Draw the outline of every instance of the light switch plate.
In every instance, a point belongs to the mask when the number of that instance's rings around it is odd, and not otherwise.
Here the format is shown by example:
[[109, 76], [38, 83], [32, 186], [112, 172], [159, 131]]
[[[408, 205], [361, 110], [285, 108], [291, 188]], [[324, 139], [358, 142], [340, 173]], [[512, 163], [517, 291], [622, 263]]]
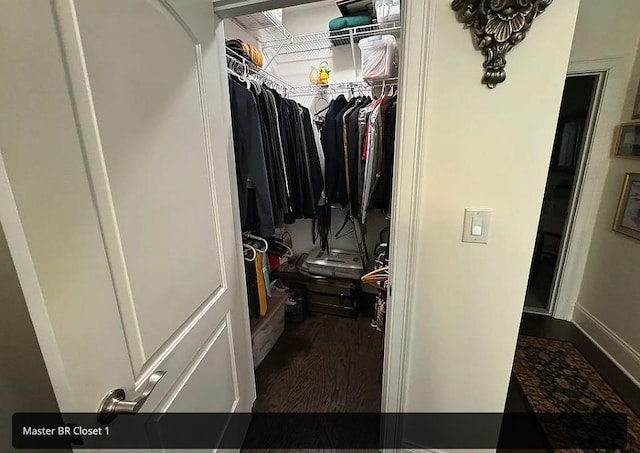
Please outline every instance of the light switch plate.
[[[490, 220], [491, 210], [486, 208], [473, 209], [467, 208], [465, 212], [462, 241], [472, 243], [480, 243], [484, 244], [488, 243], [488, 237], [490, 226]], [[478, 233], [478, 230], [482, 231], [480, 235], [475, 235], [471, 233]]]

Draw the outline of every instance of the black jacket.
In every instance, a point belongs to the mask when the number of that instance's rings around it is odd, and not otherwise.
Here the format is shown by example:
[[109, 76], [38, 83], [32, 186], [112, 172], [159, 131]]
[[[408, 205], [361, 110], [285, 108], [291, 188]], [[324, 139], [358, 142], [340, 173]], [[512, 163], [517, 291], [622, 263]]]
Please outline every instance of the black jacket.
[[343, 157], [343, 150], [340, 146], [342, 134], [338, 135], [339, 131], [338, 124], [336, 120], [340, 112], [347, 106], [348, 102], [344, 96], [340, 95], [336, 99], [332, 101], [325, 116], [325, 120], [321, 138], [321, 142], [324, 150], [325, 158], [325, 193], [330, 205], [331, 204], [340, 202], [339, 181], [341, 175], [344, 175], [344, 164], [340, 162]]
[[253, 95], [245, 86], [230, 77], [229, 84], [231, 107], [232, 129], [233, 133], [241, 222], [243, 231], [254, 231], [263, 236], [271, 236], [275, 234], [274, 222], [262, 135], [258, 107]]

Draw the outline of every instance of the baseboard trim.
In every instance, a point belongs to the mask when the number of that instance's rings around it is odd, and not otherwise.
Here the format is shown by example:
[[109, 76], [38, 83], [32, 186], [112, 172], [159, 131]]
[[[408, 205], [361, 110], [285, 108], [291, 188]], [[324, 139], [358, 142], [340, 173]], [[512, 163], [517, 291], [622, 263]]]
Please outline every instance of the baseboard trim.
[[631, 347], [631, 346], [585, 308], [576, 303], [572, 323], [600, 349], [636, 386], [640, 387], [640, 353]]

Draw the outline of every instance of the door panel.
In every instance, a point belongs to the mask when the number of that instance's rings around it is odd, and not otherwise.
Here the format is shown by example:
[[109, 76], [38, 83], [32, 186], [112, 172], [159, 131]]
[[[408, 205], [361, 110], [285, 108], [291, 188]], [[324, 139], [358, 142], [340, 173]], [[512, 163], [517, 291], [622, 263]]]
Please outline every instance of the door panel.
[[[226, 370], [233, 366], [230, 346], [232, 342], [230, 327], [225, 320], [208, 340], [185, 371], [172, 391], [168, 393], [168, 398], [160, 404], [159, 411], [180, 412], [233, 412], [238, 401], [238, 391], [235, 373], [229, 374]], [[203, 388], [207, 388], [211, 382], [216, 382], [216, 391], [203, 394], [198, 392]]]
[[15, 215], [7, 236], [61, 409], [65, 411], [93, 411], [109, 390], [122, 387], [130, 400], [154, 371], [166, 371], [142, 411], [249, 411], [255, 396], [246, 293], [243, 289], [242, 260], [222, 31], [209, 0], [90, 0], [23, 1], [2, 5], [0, 35], [10, 40], [0, 72], [0, 119], [0, 176], [9, 185], [0, 184], [0, 208]]
[[[135, 315], [135, 322], [129, 323], [127, 337], [140, 340], [143, 360], [154, 354], [168, 338], [188, 317], [203, 309], [213, 296], [222, 297], [225, 284], [219, 245], [221, 241], [210, 171], [212, 154], [204, 127], [209, 122], [205, 102], [206, 98], [199, 40], [174, 11], [157, 2], [131, 2], [123, 16], [122, 2], [82, 1], [77, 4], [78, 22], [100, 135], [100, 151], [105, 163], [104, 170], [92, 175], [94, 181], [103, 177], [110, 188], [103, 206], [113, 205], [113, 227], [120, 240], [108, 253], [123, 262], [121, 278], [124, 290], [119, 296], [120, 303], [130, 305], [126, 311]], [[140, 17], [145, 17], [144, 28], [140, 24]], [[143, 368], [140, 362], [135, 370]]]

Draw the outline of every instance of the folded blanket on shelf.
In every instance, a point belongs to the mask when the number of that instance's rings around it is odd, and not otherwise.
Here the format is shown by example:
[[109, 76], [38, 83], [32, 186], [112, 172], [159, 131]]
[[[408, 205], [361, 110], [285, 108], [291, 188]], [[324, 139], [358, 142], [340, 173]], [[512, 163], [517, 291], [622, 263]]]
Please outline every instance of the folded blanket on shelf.
[[329, 30], [332, 31], [341, 30], [341, 29], [367, 25], [371, 24], [372, 20], [371, 15], [363, 14], [358, 14], [360, 15], [355, 15], [335, 18], [329, 21]]

